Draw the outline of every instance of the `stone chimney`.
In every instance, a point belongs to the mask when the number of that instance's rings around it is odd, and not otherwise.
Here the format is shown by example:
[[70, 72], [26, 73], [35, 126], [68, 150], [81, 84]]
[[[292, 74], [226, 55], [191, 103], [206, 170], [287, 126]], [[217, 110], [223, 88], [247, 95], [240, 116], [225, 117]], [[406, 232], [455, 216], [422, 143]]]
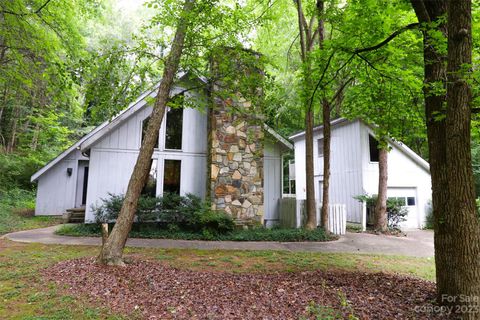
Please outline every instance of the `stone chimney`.
[[[245, 99], [243, 94], [237, 90], [228, 88], [241, 88], [250, 92], [258, 98], [261, 91], [256, 80], [263, 77], [261, 71], [251, 63], [241, 58], [246, 56], [249, 61], [258, 62], [260, 58], [259, 54], [244, 50], [232, 49], [227, 48], [222, 54], [228, 53], [228, 61], [220, 64], [213, 58], [212, 69], [218, 80], [212, 86], [212, 106], [209, 110], [209, 141], [210, 149], [209, 153], [210, 193], [212, 204], [212, 209], [224, 211], [232, 216], [238, 225], [248, 226], [263, 223], [264, 209], [263, 170], [264, 146], [263, 117], [262, 108], [254, 103], [255, 99]], [[224, 80], [227, 73], [230, 80]], [[226, 93], [229, 89], [231, 94]]]

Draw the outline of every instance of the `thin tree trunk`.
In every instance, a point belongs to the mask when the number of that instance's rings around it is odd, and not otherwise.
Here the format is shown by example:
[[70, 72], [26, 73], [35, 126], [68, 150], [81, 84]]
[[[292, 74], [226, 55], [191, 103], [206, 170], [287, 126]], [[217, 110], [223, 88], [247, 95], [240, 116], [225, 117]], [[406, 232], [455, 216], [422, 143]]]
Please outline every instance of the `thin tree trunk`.
[[[446, 136], [446, 164], [448, 199], [446, 209], [447, 214], [443, 223], [448, 232], [440, 249], [445, 253], [449, 252], [449, 258], [440, 261], [446, 264], [441, 268], [449, 272], [440, 276], [441, 280], [442, 292], [457, 298], [455, 305], [464, 305], [468, 307], [478, 308], [480, 296], [480, 227], [476, 210], [474, 181], [471, 154], [471, 110], [472, 96], [470, 86], [466, 79], [469, 74], [462, 70], [465, 65], [471, 66], [472, 60], [472, 31], [471, 0], [450, 1], [448, 5], [448, 62]], [[480, 319], [480, 313], [478, 309], [464, 313], [464, 319]], [[466, 302], [462, 301], [461, 296], [468, 297], [475, 297], [474, 301]]]
[[35, 126], [34, 133], [32, 137], [31, 145], [31, 149], [32, 151], [36, 151], [38, 146], [38, 141], [40, 129], [40, 126], [38, 122]]
[[[305, 207], [307, 218], [305, 228], [312, 230], [317, 227], [314, 182], [314, 170], [313, 147], [313, 133], [314, 113], [312, 107], [307, 98], [305, 100], [305, 129], [306, 127], [305, 136], [306, 178], [306, 196]], [[309, 71], [310, 70], [308, 52], [312, 46], [306, 46], [314, 39], [305, 39], [309, 36], [308, 27], [304, 23], [304, 16], [301, 0], [296, 0], [298, 18], [301, 55], [301, 59], [306, 69], [304, 77], [304, 90], [308, 92], [311, 85]]]
[[183, 13], [178, 22], [177, 28], [170, 53], [166, 61], [162, 79], [144, 140], [140, 149], [139, 155], [129, 182], [124, 201], [119, 215], [110, 235], [97, 258], [97, 262], [101, 264], [116, 265], [124, 265], [122, 257], [126, 241], [133, 222], [137, 207], [139, 197], [143, 188], [150, 169], [151, 160], [158, 134], [165, 111], [174, 78], [178, 68], [183, 49], [185, 36], [188, 28], [188, 15], [193, 8], [194, 0], [186, 0], [183, 7]]
[[10, 126], [11, 130], [7, 145], [6, 150], [7, 153], [11, 153], [15, 149], [16, 141], [17, 130], [18, 124], [18, 120], [20, 112], [20, 108], [18, 106], [14, 106], [14, 109], [12, 113], [11, 124]]
[[328, 234], [329, 230], [329, 223], [328, 219], [329, 209], [329, 188], [330, 176], [331, 138], [330, 110], [330, 106], [327, 100], [323, 99], [322, 107], [323, 115], [323, 154], [324, 152], [323, 160], [323, 184], [322, 197], [321, 220], [321, 226]]
[[306, 202], [307, 222], [305, 226], [306, 229], [312, 230], [317, 227], [316, 214], [314, 179], [313, 135], [313, 111], [311, 107], [306, 114], [306, 122], [305, 124], [306, 128], [305, 139], [306, 161]]
[[[320, 225], [328, 234], [329, 230], [328, 212], [329, 214], [329, 192], [330, 170], [330, 152], [331, 138], [330, 115], [330, 105], [324, 96], [321, 102], [322, 113], [323, 131], [323, 184], [322, 182], [323, 189], [318, 192], [322, 192], [322, 204], [320, 216]], [[324, 46], [324, 40], [325, 36], [324, 31], [324, 22], [323, 18], [324, 8], [324, 0], [317, 0], [316, 6], [317, 8], [318, 28], [319, 38], [319, 47], [321, 51]]]
[[379, 176], [378, 195], [376, 204], [375, 209], [375, 218], [374, 227], [376, 231], [386, 232], [388, 228], [387, 221], [387, 199], [388, 177], [388, 147], [383, 145], [383, 143], [379, 145]]

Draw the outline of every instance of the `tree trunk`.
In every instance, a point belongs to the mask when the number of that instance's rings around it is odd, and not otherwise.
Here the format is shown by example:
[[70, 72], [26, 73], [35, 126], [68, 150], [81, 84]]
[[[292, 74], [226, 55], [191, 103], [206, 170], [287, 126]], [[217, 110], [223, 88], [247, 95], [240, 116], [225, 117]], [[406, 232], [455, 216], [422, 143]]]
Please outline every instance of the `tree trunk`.
[[321, 220], [321, 226], [328, 234], [329, 230], [329, 192], [330, 170], [330, 158], [331, 154], [330, 150], [331, 142], [331, 136], [330, 113], [330, 106], [327, 100], [324, 98], [322, 103], [323, 119], [323, 183], [322, 197]]
[[150, 169], [151, 160], [158, 134], [165, 111], [174, 78], [178, 68], [184, 44], [184, 41], [188, 26], [188, 22], [187, 17], [193, 6], [194, 0], [186, 0], [183, 9], [183, 14], [179, 19], [174, 39], [172, 45], [171, 51], [166, 61], [162, 79], [158, 91], [157, 96], [144, 140], [140, 149], [139, 155], [129, 182], [124, 201], [119, 215], [110, 235], [97, 258], [97, 262], [101, 264], [116, 265], [124, 265], [122, 257], [124, 248], [133, 222], [139, 198]]
[[11, 127], [10, 135], [6, 148], [6, 152], [11, 154], [14, 150], [16, 145], [17, 133], [18, 125], [18, 121], [20, 114], [20, 107], [16, 105], [15, 105], [12, 113], [12, 117], [10, 121], [10, 129]]
[[[312, 230], [317, 227], [314, 182], [314, 170], [313, 147], [313, 132], [314, 114], [312, 106], [308, 99], [305, 99], [305, 127], [306, 129], [305, 134], [306, 184], [306, 196], [305, 207], [307, 218], [305, 226], [306, 229]], [[301, 54], [301, 59], [305, 69], [303, 82], [305, 91], [308, 92], [311, 84], [310, 77], [310, 64], [311, 62], [308, 56], [308, 52], [312, 49], [312, 46], [306, 44], [311, 44], [313, 40], [309, 38], [310, 33], [308, 25], [305, 25], [305, 17], [303, 11], [301, 0], [296, 0], [299, 29], [299, 34]]]
[[386, 232], [388, 228], [387, 219], [387, 199], [388, 177], [388, 147], [381, 144], [379, 146], [379, 174], [378, 195], [376, 204], [375, 209], [375, 216], [374, 227], [376, 231]]
[[[441, 259], [442, 270], [448, 270], [447, 274], [440, 274], [439, 290], [443, 293], [457, 298], [455, 305], [462, 305], [478, 307], [480, 296], [480, 227], [476, 210], [474, 181], [471, 156], [471, 110], [472, 96], [469, 84], [466, 79], [469, 73], [465, 71], [464, 66], [468, 65], [470, 71], [472, 60], [472, 31], [471, 0], [450, 1], [448, 5], [448, 60], [446, 136], [446, 164], [448, 199], [446, 209], [445, 220], [440, 222], [447, 231], [439, 248], [443, 254], [448, 254], [448, 259]], [[480, 312], [474, 312], [464, 313], [464, 319], [480, 319]], [[475, 297], [476, 301], [462, 302], [461, 296], [470, 297]]]
[[[437, 40], [431, 38], [429, 31], [432, 29], [447, 36], [447, 27], [441, 18], [447, 14], [447, 0], [432, 1], [416, 0], [410, 0], [419, 21], [426, 24], [426, 29], [423, 33], [424, 37], [424, 54], [425, 74], [424, 87], [426, 119], [429, 153], [429, 159], [432, 182], [432, 199], [434, 223], [434, 233], [437, 297], [438, 303], [445, 305], [452, 304], [444, 298], [449, 296], [458, 303], [458, 295], [461, 291], [470, 292], [478, 290], [479, 283], [479, 265], [473, 266], [479, 261], [478, 252], [478, 238], [474, 241], [478, 232], [478, 220], [472, 221], [468, 218], [471, 205], [468, 200], [464, 203], [458, 203], [458, 199], [467, 199], [470, 192], [468, 169], [472, 167], [464, 164], [469, 161], [454, 159], [458, 156], [452, 153], [457, 147], [463, 159], [466, 150], [465, 141], [460, 141], [460, 146], [451, 146], [454, 141], [470, 139], [463, 137], [456, 137], [448, 143], [449, 155], [452, 162], [448, 164], [447, 157], [447, 134], [446, 119], [447, 115], [444, 110], [445, 94], [436, 89], [441, 83], [445, 89], [447, 76], [446, 57], [441, 51], [437, 50]], [[454, 99], [462, 100], [458, 93], [452, 92], [453, 96], [449, 106], [448, 116], [454, 116], [449, 121], [449, 127], [459, 126], [452, 131], [462, 134], [466, 132], [465, 101], [463, 107], [458, 104], [452, 105]], [[458, 51], [452, 48], [450, 59], [454, 59]], [[478, 315], [471, 314], [466, 316], [478, 320]], [[457, 112], [462, 113], [459, 119], [454, 119]], [[454, 185], [449, 187], [451, 177], [455, 181]], [[449, 47], [455, 44], [454, 40], [450, 39]], [[464, 5], [461, 0], [454, 6], [460, 6]], [[460, 82], [461, 90], [465, 90], [465, 85]], [[449, 90], [454, 90], [456, 85], [452, 84]], [[466, 264], [462, 263], [462, 259], [467, 259]], [[463, 193], [463, 197], [458, 197], [458, 193]], [[450, 200], [456, 204], [449, 205]], [[471, 30], [467, 30], [467, 34], [471, 34]], [[460, 180], [465, 186], [459, 185]], [[480, 296], [477, 291], [475, 295]], [[459, 212], [461, 217], [457, 217]]]
[[316, 212], [314, 180], [314, 168], [313, 145], [313, 111], [311, 107], [306, 113], [306, 131], [305, 135], [306, 165], [306, 199], [305, 204], [307, 216], [307, 222], [305, 226], [306, 229], [311, 230], [315, 229], [317, 226], [316, 216]]

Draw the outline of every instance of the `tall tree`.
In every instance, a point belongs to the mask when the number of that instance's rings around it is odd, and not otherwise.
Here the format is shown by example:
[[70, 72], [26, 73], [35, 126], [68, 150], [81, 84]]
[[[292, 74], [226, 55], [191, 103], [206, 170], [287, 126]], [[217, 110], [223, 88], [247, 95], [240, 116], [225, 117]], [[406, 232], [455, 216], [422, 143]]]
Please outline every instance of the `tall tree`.
[[[480, 297], [480, 226], [475, 212], [473, 175], [472, 171], [470, 137], [471, 105], [471, 95], [467, 78], [471, 62], [472, 37], [471, 32], [471, 2], [467, 0], [463, 1], [454, 1], [438, 0], [434, 1], [410, 0], [419, 21], [423, 23], [425, 76], [425, 104], [432, 185], [432, 202], [433, 206], [437, 299], [440, 304], [447, 305], [478, 304], [477, 300], [461, 299], [461, 297]], [[464, 314], [465, 319], [478, 319], [480, 314], [471, 312]], [[448, 96], [446, 111], [443, 105]], [[444, 38], [449, 38], [446, 47]]]
[[124, 201], [120, 212], [112, 232], [103, 247], [97, 260], [100, 264], [117, 265], [125, 265], [122, 258], [124, 249], [135, 215], [139, 197], [146, 181], [150, 168], [151, 160], [158, 134], [165, 111], [174, 79], [177, 72], [183, 50], [185, 37], [191, 22], [190, 16], [195, 0], [185, 0], [182, 11], [179, 18], [170, 52], [166, 60], [162, 78], [146, 133], [132, 174], [127, 189]]
[[306, 197], [305, 206], [307, 217], [305, 228], [312, 230], [317, 227], [314, 178], [314, 166], [313, 143], [314, 110], [312, 104], [308, 98], [311, 94], [312, 81], [311, 77], [312, 67], [311, 65], [312, 61], [311, 53], [314, 49], [315, 39], [319, 29], [314, 31], [314, 25], [315, 20], [311, 19], [309, 24], [306, 18], [303, 7], [302, 0], [295, 0], [298, 18], [300, 54], [302, 63], [302, 68], [303, 104], [305, 108], [305, 153], [306, 175]]
[[[469, 80], [472, 67], [472, 16], [470, 0], [456, 1], [449, 0], [447, 14], [448, 53], [447, 64], [447, 104], [445, 129], [446, 133], [446, 164], [448, 197], [445, 220], [439, 223], [442, 231], [446, 231], [444, 241], [439, 249], [445, 256], [439, 259], [439, 264], [443, 264], [442, 269], [450, 272], [446, 274], [440, 274], [439, 293], [451, 295], [460, 299], [459, 303], [475, 308], [480, 306], [478, 299], [466, 302], [461, 300], [461, 296], [472, 297], [480, 297], [480, 224], [477, 215], [475, 200], [475, 191], [471, 155], [471, 111], [472, 95]], [[480, 319], [480, 309], [474, 312], [465, 312], [464, 318], [471, 319]]]
[[[331, 127], [330, 123], [331, 119], [331, 107], [326, 95], [324, 93], [321, 99], [321, 101], [323, 132], [323, 176], [322, 191], [322, 204], [320, 218], [320, 225], [328, 234], [329, 230], [329, 196], [330, 174], [330, 164], [331, 152], [330, 148], [331, 144]], [[324, 12], [324, 0], [317, 0], [318, 29], [319, 37], [319, 50], [323, 50], [324, 48], [325, 29]]]

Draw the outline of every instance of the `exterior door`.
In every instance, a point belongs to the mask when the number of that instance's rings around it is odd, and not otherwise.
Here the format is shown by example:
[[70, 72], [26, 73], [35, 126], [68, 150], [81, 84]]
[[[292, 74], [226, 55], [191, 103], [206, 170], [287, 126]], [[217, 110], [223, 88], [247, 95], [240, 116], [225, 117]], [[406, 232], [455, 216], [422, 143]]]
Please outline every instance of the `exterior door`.
[[76, 191], [75, 206], [76, 208], [83, 207], [86, 205], [87, 195], [88, 179], [89, 167], [89, 162], [87, 161], [81, 160], [78, 162], [77, 179], [77, 186]]

